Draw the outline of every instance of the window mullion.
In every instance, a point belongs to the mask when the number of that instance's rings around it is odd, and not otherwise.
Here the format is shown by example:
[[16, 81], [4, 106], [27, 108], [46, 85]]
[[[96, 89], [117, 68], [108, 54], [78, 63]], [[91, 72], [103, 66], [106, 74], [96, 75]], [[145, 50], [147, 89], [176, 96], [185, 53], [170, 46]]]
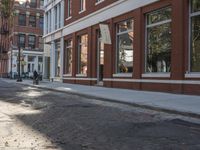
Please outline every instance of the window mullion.
[[200, 11], [192, 13], [191, 12], [190, 17], [192, 17], [200, 15]]
[[168, 23], [172, 22], [172, 20], [170, 19], [166, 20], [156, 23], [145, 26], [148, 28], [157, 26]]

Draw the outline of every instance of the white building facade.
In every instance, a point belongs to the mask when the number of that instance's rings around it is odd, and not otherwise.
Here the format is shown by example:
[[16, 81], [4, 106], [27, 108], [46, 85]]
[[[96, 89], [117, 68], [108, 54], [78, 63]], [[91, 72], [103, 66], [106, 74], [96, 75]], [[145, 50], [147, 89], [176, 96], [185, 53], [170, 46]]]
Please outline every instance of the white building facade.
[[[64, 24], [64, 0], [45, 0], [44, 3], [45, 12], [44, 19], [44, 38], [45, 46], [44, 55], [45, 53], [44, 60], [44, 70], [44, 76], [48, 76], [46, 74], [47, 70], [49, 70], [50, 74], [49, 79], [50, 77], [51, 81], [57, 80], [58, 81], [62, 81], [62, 77], [63, 71], [62, 73], [63, 68], [62, 63], [63, 65], [63, 56], [64, 42], [61, 29], [63, 28]], [[50, 54], [50, 60], [49, 62], [48, 58]], [[49, 68], [51, 69], [47, 69], [48, 68]]]

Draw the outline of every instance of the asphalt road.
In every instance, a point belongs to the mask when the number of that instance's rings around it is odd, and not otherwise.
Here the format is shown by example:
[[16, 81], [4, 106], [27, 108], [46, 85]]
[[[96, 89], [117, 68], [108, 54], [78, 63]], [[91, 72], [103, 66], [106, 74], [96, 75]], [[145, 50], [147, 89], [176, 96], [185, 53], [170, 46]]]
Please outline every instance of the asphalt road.
[[134, 107], [126, 105], [102, 101], [95, 99], [90, 99], [79, 96], [45, 90], [14, 84], [9, 84], [0, 80], [0, 150], [200, 150], [200, 120], [169, 114]]

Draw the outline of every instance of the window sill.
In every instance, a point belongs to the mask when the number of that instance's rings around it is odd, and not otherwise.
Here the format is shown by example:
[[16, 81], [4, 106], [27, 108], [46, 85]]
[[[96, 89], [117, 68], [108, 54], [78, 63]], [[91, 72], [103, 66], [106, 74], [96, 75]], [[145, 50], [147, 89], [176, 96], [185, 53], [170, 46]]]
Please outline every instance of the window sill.
[[95, 3], [95, 6], [105, 1], [103, 0], [100, 1]]
[[71, 77], [73, 75], [71, 74], [63, 74], [63, 77]]
[[80, 14], [86, 11], [87, 10], [83, 10], [79, 11], [79, 13]]
[[85, 74], [76, 74], [76, 77], [87, 77], [87, 75]]
[[132, 77], [132, 73], [119, 73], [117, 74], [113, 74], [113, 77]]
[[65, 21], [69, 20], [73, 17], [71, 16], [67, 18], [66, 17]]
[[170, 78], [170, 73], [146, 73], [141, 75], [143, 76], [141, 77], [147, 78], [145, 77], [150, 78]]
[[185, 78], [200, 78], [200, 73], [186, 73], [185, 76]]

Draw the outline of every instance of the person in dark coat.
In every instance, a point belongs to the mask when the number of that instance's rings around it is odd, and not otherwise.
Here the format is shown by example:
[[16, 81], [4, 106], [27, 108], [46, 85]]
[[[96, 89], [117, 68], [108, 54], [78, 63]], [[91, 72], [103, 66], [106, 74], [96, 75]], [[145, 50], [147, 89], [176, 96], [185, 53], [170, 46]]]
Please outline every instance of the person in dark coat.
[[38, 74], [36, 70], [35, 70], [33, 74], [33, 78], [36, 80], [38, 78]]
[[33, 84], [38, 84], [38, 74], [36, 70], [33, 72]]

